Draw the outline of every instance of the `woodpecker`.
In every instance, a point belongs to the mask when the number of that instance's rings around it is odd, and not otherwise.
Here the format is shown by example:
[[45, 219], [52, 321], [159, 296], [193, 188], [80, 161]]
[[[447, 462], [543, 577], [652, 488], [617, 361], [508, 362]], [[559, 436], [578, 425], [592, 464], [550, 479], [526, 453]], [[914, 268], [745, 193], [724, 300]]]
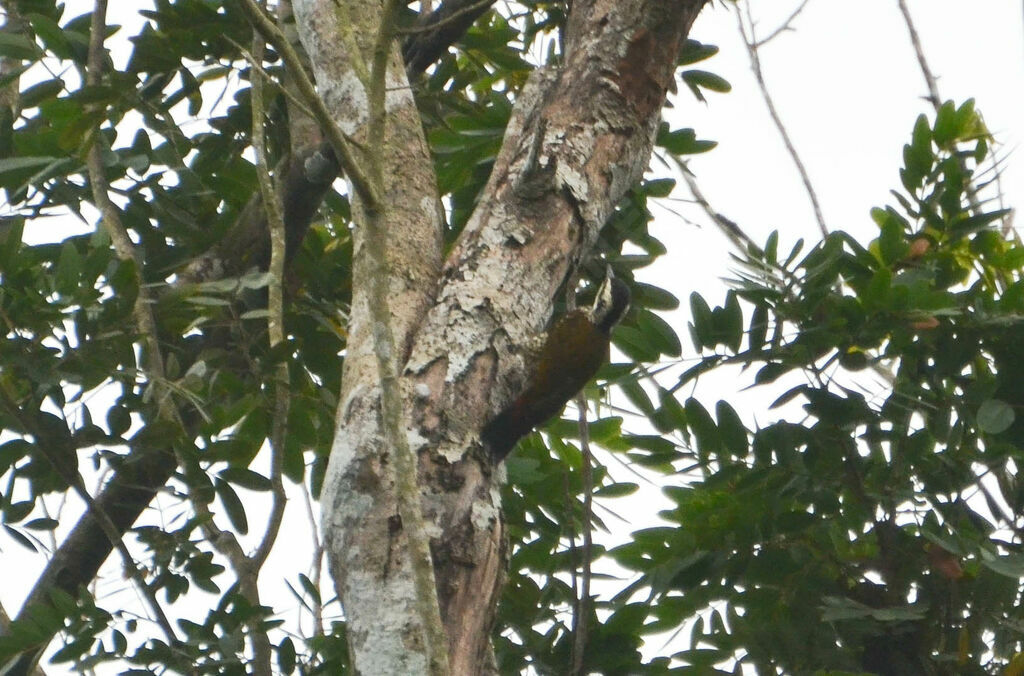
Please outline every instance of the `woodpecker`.
[[629, 307], [630, 293], [626, 284], [613, 276], [610, 267], [590, 309], [577, 309], [563, 316], [548, 332], [536, 363], [536, 370], [529, 379], [526, 389], [506, 408], [482, 428], [481, 439], [489, 448], [495, 463], [504, 459], [522, 437], [560, 412], [568, 401], [586, 385], [609, 356], [610, 333], [616, 324], [622, 319]]

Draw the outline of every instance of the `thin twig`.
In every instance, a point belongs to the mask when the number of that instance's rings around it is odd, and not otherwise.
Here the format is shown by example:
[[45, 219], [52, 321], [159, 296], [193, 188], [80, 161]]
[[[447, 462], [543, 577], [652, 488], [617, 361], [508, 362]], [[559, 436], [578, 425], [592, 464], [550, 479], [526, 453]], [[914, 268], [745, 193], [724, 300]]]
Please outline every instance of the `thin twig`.
[[761, 252], [760, 247], [756, 245], [752, 238], [745, 233], [739, 225], [713, 208], [700, 189], [693, 175], [685, 164], [673, 156], [672, 158], [689, 189], [696, 203], [703, 209], [706, 214], [733, 243], [736, 247], [742, 251]]
[[578, 410], [578, 427], [580, 436], [582, 493], [583, 501], [581, 520], [581, 533], [582, 545], [581, 550], [579, 594], [573, 615], [572, 675], [584, 675], [583, 664], [588, 640], [590, 608], [590, 590], [593, 549], [592, 519], [593, 513], [593, 459], [589, 441], [589, 431], [587, 417], [587, 401], [584, 393], [580, 392], [575, 399]]
[[124, 542], [120, 531], [106, 512], [96, 502], [85, 486], [84, 480], [77, 469], [72, 470], [65, 457], [65, 451], [73, 453], [75, 449], [70, 446], [59, 450], [52, 449], [44, 433], [10, 396], [5, 388], [0, 388], [0, 401], [10, 416], [19, 422], [20, 426], [32, 435], [36, 441], [34, 448], [53, 468], [61, 478], [66, 483], [79, 495], [89, 513], [96, 521], [120, 556], [125, 576], [131, 579], [154, 615], [155, 619], [171, 646], [177, 645], [178, 640], [173, 628], [157, 598], [153, 590], [146, 582], [134, 559]]
[[298, 109], [299, 112], [308, 117], [313, 118], [315, 113], [294, 93], [290, 91], [270, 75], [262, 65], [249, 50], [236, 42], [229, 37], [225, 36], [225, 40], [239, 50], [242, 56], [249, 64], [251, 68], [263, 77], [265, 83], [270, 84], [276, 91], [284, 96], [292, 106]]
[[[263, 91], [264, 76], [260, 69], [254, 72], [251, 83], [252, 109], [252, 145], [256, 159], [257, 176], [271, 243], [271, 254], [268, 272], [268, 341], [271, 349], [284, 341], [283, 320], [284, 231], [283, 212], [280, 196], [274, 186], [267, 159], [263, 121], [265, 110]], [[274, 388], [274, 408], [272, 417], [270, 442], [271, 462], [271, 510], [261, 542], [245, 566], [236, 570], [243, 592], [248, 592], [250, 604], [259, 605], [258, 579], [260, 571], [276, 540], [283, 519], [286, 502], [282, 477], [284, 442], [289, 404], [288, 361], [283, 360], [275, 367]], [[271, 674], [272, 648], [265, 628], [258, 621], [250, 624], [250, 638], [253, 649], [252, 667], [255, 674]], [[253, 31], [252, 61], [262, 64], [265, 42], [258, 32]]]
[[309, 580], [316, 589], [318, 593], [313, 596], [311, 612], [313, 616], [313, 626], [312, 637], [324, 636], [323, 613], [323, 603], [319, 592], [322, 573], [322, 564], [324, 552], [324, 546], [318, 535], [319, 523], [313, 512], [312, 494], [312, 488], [304, 485], [302, 495], [307, 518], [310, 525], [311, 536], [313, 543], [313, 557], [309, 572]]
[[804, 9], [810, 0], [804, 0], [787, 18], [783, 23], [766, 37], [754, 43], [755, 49], [758, 49], [766, 44], [782, 33], [791, 29], [791, 24]]
[[915, 53], [929, 92], [928, 98], [936, 111], [940, 109], [942, 100], [938, 90], [937, 81], [931, 70], [924, 53], [922, 45], [905, 0], [898, 0], [899, 8], [904, 17]]
[[462, 16], [473, 12], [477, 10], [494, 4], [495, 0], [479, 0], [479, 1], [461, 8], [455, 11], [450, 15], [431, 24], [415, 27], [397, 29], [393, 32], [398, 35], [406, 35], [430, 32], [443, 27], [450, 23], [454, 22]]
[[753, 19], [750, 10], [749, 0], [746, 9], [750, 29], [749, 38], [740, 8], [737, 6], [736, 14], [739, 30], [751, 61], [751, 66], [770, 115], [800, 175], [806, 191], [810, 200], [819, 229], [823, 237], [827, 237], [829, 232], [823, 216], [819, 202], [808, 173], [781, 119], [766, 85], [756, 44], [756, 38]]
[[[905, 0], [898, 0], [898, 4], [905, 21], [915, 54], [929, 93], [927, 97], [937, 114], [942, 107], [942, 98], [938, 90], [937, 79], [933, 73], [925, 56], [920, 38]], [[972, 181], [965, 186], [968, 201], [974, 213], [981, 213], [982, 207], [978, 194]], [[957, 160], [966, 175], [966, 162], [962, 157]]]
[[[590, 589], [593, 541], [591, 524], [593, 513], [592, 495], [593, 491], [593, 460], [589, 442], [588, 413], [586, 395], [581, 391], [575, 398], [578, 416], [578, 428], [580, 437], [581, 459], [581, 489], [583, 497], [581, 520], [581, 545], [579, 561], [573, 561], [573, 590], [577, 597], [572, 614], [572, 628], [573, 640], [571, 649], [570, 672], [573, 676], [582, 675], [589, 630]], [[578, 283], [578, 272], [574, 272], [566, 286], [566, 312], [573, 312], [576, 308], [576, 287]], [[576, 559], [575, 540], [570, 536], [570, 546]], [[572, 525], [574, 510], [570, 509], [567, 515]], [[570, 533], [575, 531], [571, 526]]]
[[[271, 253], [268, 271], [268, 341], [271, 348], [284, 343], [283, 283], [285, 263], [285, 226], [281, 198], [271, 178], [266, 149], [263, 121], [265, 110], [263, 91], [265, 77], [261, 70], [254, 73], [252, 81], [252, 140], [262, 201], [266, 213], [271, 245]], [[267, 558], [276, 540], [283, 518], [286, 502], [283, 480], [283, 458], [290, 398], [288, 360], [282, 359], [275, 369], [274, 386], [274, 405], [270, 438], [271, 464], [270, 475], [272, 499], [271, 511], [262, 541], [251, 557], [253, 574], [257, 574]], [[261, 62], [265, 43], [262, 37], [254, 30], [253, 43], [253, 61]]]
[[[172, 423], [175, 429], [182, 431], [186, 429], [169, 387], [158, 337], [157, 323], [152, 309], [154, 305], [142, 275], [143, 263], [120, 218], [120, 213], [109, 197], [109, 186], [105, 175], [101, 146], [103, 138], [98, 123], [92, 132], [87, 154], [86, 165], [94, 202], [101, 215], [101, 223], [110, 238], [117, 256], [121, 261], [132, 265], [138, 290], [133, 309], [133, 314], [143, 345], [144, 365], [149, 387], [153, 388], [159, 420]], [[202, 485], [202, 470], [195, 459], [187, 456], [175, 444], [174, 453], [184, 472], [190, 499], [207, 537], [219, 550], [234, 561], [244, 559], [244, 554], [234, 538], [220, 530], [213, 521], [208, 505], [208, 500], [201, 491], [193, 491], [194, 487]], [[93, 14], [85, 80], [87, 85], [95, 87], [101, 83], [106, 51], [103, 45], [106, 27], [107, 0], [97, 0]]]

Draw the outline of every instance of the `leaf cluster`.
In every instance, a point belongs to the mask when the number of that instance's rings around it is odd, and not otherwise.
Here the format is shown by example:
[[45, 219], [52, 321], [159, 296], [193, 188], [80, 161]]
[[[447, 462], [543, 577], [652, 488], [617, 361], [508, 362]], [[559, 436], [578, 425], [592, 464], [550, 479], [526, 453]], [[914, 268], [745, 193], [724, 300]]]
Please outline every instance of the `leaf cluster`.
[[1022, 637], [1019, 598], [1024, 571], [1019, 537], [1024, 497], [1017, 474], [1022, 457], [1020, 358], [1024, 248], [996, 227], [1008, 213], [984, 201], [989, 136], [971, 100], [959, 106], [946, 103], [931, 122], [922, 115], [904, 152], [902, 191], [894, 191], [895, 205], [871, 211], [880, 235], [865, 247], [845, 232], [834, 233], [804, 255], [801, 243], [780, 255], [777, 234], [737, 259], [738, 273], [722, 306], [713, 308], [696, 293], [691, 298], [691, 339], [703, 359], [681, 375], [672, 393], [713, 371], [739, 366], [752, 372], [754, 386], [777, 394], [771, 408], [753, 420], [743, 420], [727, 402], [718, 402], [713, 415], [693, 397], [675, 407], [671, 420], [687, 432], [697, 460], [685, 485], [664, 490], [673, 507], [661, 513], [667, 525], [641, 531], [608, 555], [638, 576], [617, 598], [623, 604], [646, 603], [649, 631], [684, 632], [686, 648], [672, 657], [691, 666], [750, 665], [765, 673], [997, 674], [1012, 659]]

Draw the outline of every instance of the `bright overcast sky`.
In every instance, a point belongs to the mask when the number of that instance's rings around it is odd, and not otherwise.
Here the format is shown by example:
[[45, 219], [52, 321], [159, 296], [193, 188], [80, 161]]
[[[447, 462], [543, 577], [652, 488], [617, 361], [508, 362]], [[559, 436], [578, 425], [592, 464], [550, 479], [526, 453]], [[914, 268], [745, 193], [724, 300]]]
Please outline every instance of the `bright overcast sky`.
[[[811, 0], [788, 31], [761, 48], [762, 67], [771, 96], [817, 191], [826, 223], [831, 230], [847, 230], [865, 241], [878, 234], [868, 210], [892, 201], [888, 191], [898, 187], [903, 148], [919, 113], [932, 114], [924, 81], [896, 0], [850, 2]], [[679, 92], [677, 108], [667, 113], [678, 125], [694, 127], [699, 137], [718, 141], [718, 148], [689, 162], [709, 203], [761, 243], [772, 230], [780, 230], [780, 250], [801, 236], [813, 242], [820, 236], [806, 192], [768, 114], [738, 32], [735, 11], [718, 2], [703, 11], [690, 34], [693, 38], [720, 46], [721, 53], [698, 66], [724, 76], [734, 87], [729, 94], [708, 93], [708, 104], [696, 103], [686, 90]], [[1010, 0], [910, 0], [908, 4], [942, 98], [960, 102], [973, 97], [1007, 160], [1002, 182], [1008, 206], [1024, 205], [1024, 74], [1023, 3]], [[659, 212], [657, 232], [668, 245], [670, 262], [658, 272], [675, 278], [666, 282], [684, 299], [691, 290], [712, 291], [728, 266], [726, 240], [709, 224], [699, 231]], [[759, 37], [769, 34], [792, 12], [800, 0], [752, 3]], [[684, 214], [700, 223], [708, 221], [696, 208], [686, 208]], [[684, 184], [677, 196], [689, 197]]]

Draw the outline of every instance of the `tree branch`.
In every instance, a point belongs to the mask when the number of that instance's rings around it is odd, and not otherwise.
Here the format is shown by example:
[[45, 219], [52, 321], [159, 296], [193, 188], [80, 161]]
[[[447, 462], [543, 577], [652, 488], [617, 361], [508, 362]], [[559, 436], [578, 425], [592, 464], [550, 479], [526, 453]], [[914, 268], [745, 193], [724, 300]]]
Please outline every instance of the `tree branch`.
[[[381, 423], [385, 446], [392, 450], [396, 461], [394, 470], [398, 508], [407, 541], [416, 590], [417, 611], [424, 634], [429, 673], [444, 676], [449, 673], [447, 642], [440, 613], [429, 539], [421, 509], [416, 457], [409, 446], [403, 400], [398, 377], [397, 356], [393, 334], [389, 295], [390, 279], [395, 273], [389, 268], [387, 258], [388, 235], [383, 203], [376, 208], [366, 205], [366, 251], [376, 269], [370, 280], [370, 316], [375, 326], [373, 341], [380, 378], [381, 398]], [[386, 0], [381, 15], [370, 71], [368, 145], [376, 151], [370, 155], [371, 175], [379, 191], [383, 191], [383, 178], [386, 113], [385, 106], [387, 70], [399, 5], [396, 0]]]
[[753, 45], [755, 49], [759, 49], [782, 33], [786, 31], [792, 30], [792, 24], [799, 15], [805, 8], [810, 0], [803, 0], [799, 6], [774, 30], [767, 36], [759, 40]]
[[943, 103], [937, 87], [937, 81], [926, 59], [920, 39], [905, 0], [898, 0], [898, 5], [906, 23], [915, 54], [929, 93], [928, 99], [937, 112]]
[[739, 30], [751, 61], [752, 70], [772, 119], [800, 175], [811, 204], [822, 237], [826, 237], [829, 232], [822, 213], [818, 198], [811, 182], [810, 177], [782, 121], [767, 87], [761, 66], [753, 20], [748, 0], [746, 9], [750, 30], [749, 38], [743, 20], [741, 10], [737, 4], [736, 13]]
[[526, 348], [550, 318], [553, 297], [580, 260], [586, 257], [617, 202], [641, 176], [648, 164], [666, 92], [673, 83], [679, 51], [704, 0], [597, 0], [574, 4], [568, 18], [566, 58], [533, 74], [518, 97], [502, 145], [477, 207], [448, 257], [438, 300], [419, 329], [406, 370], [415, 397], [411, 417], [428, 453], [421, 454], [421, 476], [445, 476], [445, 482], [431, 481], [422, 487], [440, 533], [433, 544], [441, 604], [450, 642], [452, 673], [473, 673], [487, 663], [488, 639], [505, 556], [503, 527], [493, 485], [494, 468], [479, 449], [478, 429], [517, 394], [531, 363]]
[[410, 33], [403, 43], [402, 52], [407, 68], [411, 74], [422, 72], [439, 58], [451, 44], [458, 40], [477, 19], [489, 11], [495, 0], [446, 0], [437, 9], [422, 17], [420, 25], [405, 31]]
[[570, 674], [582, 676], [588, 640], [591, 602], [590, 595], [591, 573], [593, 550], [592, 518], [593, 512], [593, 459], [589, 441], [589, 428], [587, 418], [587, 400], [584, 393], [580, 392], [575, 399], [578, 412], [578, 428], [580, 436], [582, 492], [583, 502], [581, 519], [582, 539], [581, 558], [579, 565], [581, 570], [579, 593], [573, 612], [573, 638]]
[[[898, 0], [898, 5], [905, 21], [915, 54], [929, 93], [927, 98], [937, 113], [942, 106], [942, 99], [938, 89], [937, 80], [932, 71], [925, 56], [920, 38], [905, 0]], [[972, 209], [977, 214], [981, 214], [981, 202], [973, 181], [967, 185], [967, 196]], [[966, 163], [963, 157], [959, 157], [958, 162], [966, 174]]]
[[[284, 330], [284, 301], [283, 286], [286, 252], [286, 230], [283, 204], [271, 178], [267, 158], [263, 120], [265, 108], [263, 94], [264, 74], [256, 73], [252, 82], [253, 129], [252, 136], [262, 203], [266, 209], [271, 248], [268, 289], [268, 340], [271, 348], [284, 343], [287, 337]], [[289, 370], [287, 360], [283, 360], [275, 367], [274, 406], [270, 436], [272, 505], [265, 534], [256, 551], [251, 557], [253, 567], [257, 572], [268, 557], [282, 522], [286, 500], [282, 477], [285, 440], [290, 400]], [[257, 61], [261, 61], [265, 44], [260, 34], [253, 34], [253, 51]]]

